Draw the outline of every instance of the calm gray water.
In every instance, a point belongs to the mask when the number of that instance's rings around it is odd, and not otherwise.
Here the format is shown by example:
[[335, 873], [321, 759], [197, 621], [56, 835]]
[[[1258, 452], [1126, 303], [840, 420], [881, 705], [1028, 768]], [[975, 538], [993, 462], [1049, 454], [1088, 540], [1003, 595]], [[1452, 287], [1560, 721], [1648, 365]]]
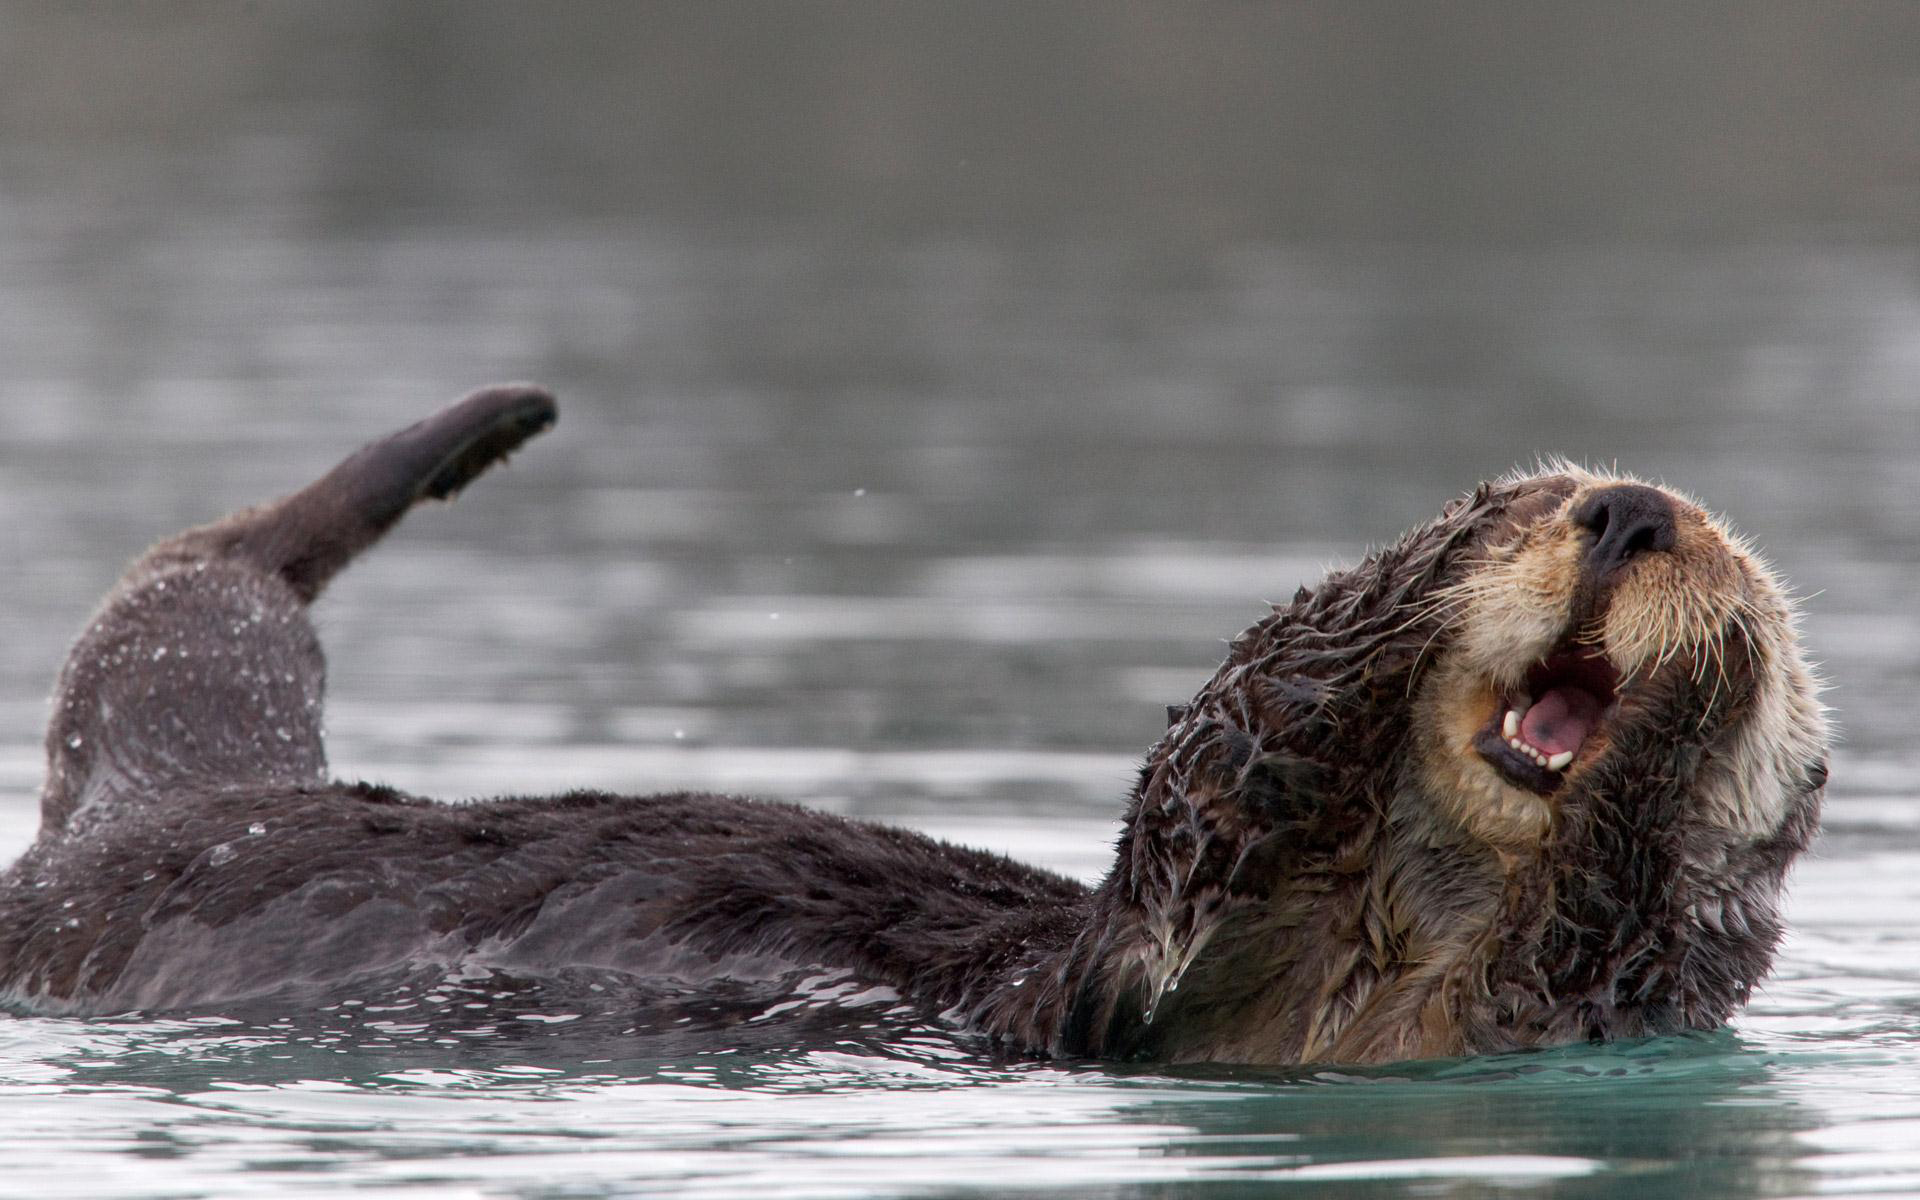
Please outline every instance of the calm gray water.
[[[333, 665], [329, 743], [337, 770], [452, 799], [540, 790], [708, 788], [795, 799], [1098, 876], [1135, 760], [1265, 601], [1393, 536], [1481, 478], [1554, 452], [1669, 480], [1731, 516], [1798, 586], [1841, 730], [1825, 836], [1794, 878], [1791, 935], [1774, 978], [1731, 1030], [1705, 1037], [1371, 1070], [1182, 1070], [996, 1061], [948, 1028], [902, 1026], [828, 976], [691, 1031], [634, 1027], [594, 1011], [518, 1011], [475, 978], [309, 1014], [0, 1020], [0, 1194], [38, 1197], [1169, 1194], [1650, 1196], [1920, 1194], [1920, 760], [1910, 743], [1920, 621], [1920, 254], [1865, 145], [1899, 124], [1871, 25], [1793, 61], [1831, 105], [1882, 96], [1884, 109], [1771, 108], [1778, 130], [1706, 85], [1651, 87], [1634, 45], [1601, 58], [1628, 120], [1726, 123], [1721, 159], [1640, 144], [1568, 108], [1488, 136], [1470, 170], [1364, 105], [1345, 113], [1338, 153], [1275, 117], [1327, 86], [1321, 120], [1390, 86], [1456, 143], [1499, 87], [1439, 88], [1427, 59], [1481, 46], [1473, 27], [1400, 29], [1381, 68], [1367, 39], [1396, 26], [1376, 12], [1344, 31], [1295, 15], [1288, 49], [1251, 50], [1135, 5], [1089, 48], [1068, 16], [1035, 16], [1000, 44], [920, 9], [917, 32], [825, 6], [821, 23], [706, 20], [691, 6], [576, 7], [612, 24], [532, 21], [528, 8], [349, 4], [161, 9], [20, 5], [0, 11], [0, 853], [32, 838], [45, 695], [68, 640], [124, 562], [157, 536], [299, 484], [365, 439], [487, 380], [533, 377], [561, 393], [560, 427], [450, 508], [422, 512], [335, 587], [318, 615]], [[1306, 176], [1147, 124], [1177, 170], [1146, 180], [1098, 117], [1137, 88], [1158, 120], [1221, 90], [1236, 138], [1268, 118]], [[1471, 78], [1539, 89], [1578, 55], [1539, 28]], [[1214, 56], [1107, 77], [1142, 46]], [[1587, 164], [1551, 156], [1573, 131], [1615, 158]], [[969, 87], [980, 59], [1030, 121]], [[1413, 189], [1446, 201], [1439, 211], [1356, 203]], [[1699, 50], [1724, 32], [1705, 19], [1662, 34]], [[1774, 20], [1747, 29], [1751, 55], [1796, 32]]]

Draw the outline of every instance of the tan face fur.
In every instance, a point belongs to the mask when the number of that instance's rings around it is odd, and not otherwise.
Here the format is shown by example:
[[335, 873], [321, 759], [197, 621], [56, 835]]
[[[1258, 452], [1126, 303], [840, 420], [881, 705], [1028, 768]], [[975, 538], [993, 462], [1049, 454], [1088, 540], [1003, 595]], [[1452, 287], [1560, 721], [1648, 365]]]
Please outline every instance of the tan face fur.
[[[1641, 694], [1635, 689], [1666, 672], [1683, 671], [1707, 689], [1751, 684], [1751, 695], [1728, 728], [1713, 736], [1697, 790], [1699, 819], [1741, 837], [1762, 838], [1778, 827], [1790, 796], [1802, 786], [1808, 763], [1823, 754], [1828, 733], [1815, 682], [1798, 649], [1793, 608], [1764, 562], [1734, 532], [1687, 497], [1661, 487], [1674, 510], [1672, 547], [1639, 555], [1600, 584], [1583, 565], [1595, 536], [1575, 519], [1584, 501], [1600, 488], [1637, 481], [1556, 463], [1539, 474], [1508, 481], [1522, 494], [1476, 554], [1465, 575], [1435, 600], [1443, 621], [1432, 666], [1418, 686], [1413, 749], [1425, 792], [1440, 814], [1509, 858], [1538, 850], [1553, 831], [1558, 800], [1609, 753], [1608, 722]], [[1607, 710], [1550, 787], [1522, 787], [1491, 765], [1481, 746], [1511, 701], [1525, 707], [1530, 671], [1537, 680], [1544, 659], [1591, 654], [1597, 672], [1615, 674]], [[1729, 638], [1737, 638], [1747, 651], [1729, 655]]]

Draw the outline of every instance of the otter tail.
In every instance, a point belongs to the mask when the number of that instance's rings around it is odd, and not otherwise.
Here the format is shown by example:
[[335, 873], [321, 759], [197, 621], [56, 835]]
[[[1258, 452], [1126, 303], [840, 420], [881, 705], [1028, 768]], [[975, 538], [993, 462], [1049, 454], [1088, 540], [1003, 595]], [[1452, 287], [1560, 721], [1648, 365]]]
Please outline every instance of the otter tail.
[[127, 571], [70, 652], [58, 683], [47, 737], [48, 773], [42, 796], [42, 837], [70, 829], [80, 813], [104, 817], [129, 804], [163, 803], [196, 789], [243, 783], [315, 784], [327, 774], [321, 723], [326, 663], [306, 609], [333, 577], [421, 500], [448, 498], [557, 419], [554, 399], [537, 386], [511, 385], [483, 389], [416, 424], [367, 445], [302, 490], [157, 543]]

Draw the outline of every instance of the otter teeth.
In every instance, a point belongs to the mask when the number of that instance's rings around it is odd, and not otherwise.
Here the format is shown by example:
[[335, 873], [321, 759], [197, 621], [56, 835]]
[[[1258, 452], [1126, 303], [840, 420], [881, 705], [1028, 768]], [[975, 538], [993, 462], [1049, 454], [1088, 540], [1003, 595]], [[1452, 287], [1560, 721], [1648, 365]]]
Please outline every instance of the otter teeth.
[[1508, 736], [1505, 740], [1511, 748], [1543, 767], [1547, 766], [1548, 759], [1544, 754], [1524, 742], [1517, 737]]
[[1516, 696], [1503, 721], [1502, 732], [1503, 737], [1510, 742], [1516, 741], [1519, 737], [1521, 722], [1532, 706], [1532, 698], [1523, 693]]
[[1527, 711], [1532, 705], [1530, 697], [1522, 696], [1517, 698], [1515, 706], [1508, 710], [1502, 722], [1502, 736], [1509, 746], [1545, 769], [1556, 772], [1561, 771], [1570, 764], [1574, 756], [1573, 751], [1562, 751], [1549, 756], [1522, 740], [1520, 735], [1521, 725]]
[[[1573, 751], [1562, 751], [1550, 756], [1523, 741], [1519, 737], [1508, 734], [1504, 739], [1511, 748], [1547, 770], [1558, 772], [1570, 764], [1574, 756]], [[1510, 711], [1508, 715], [1508, 725], [1513, 724], [1513, 715]]]

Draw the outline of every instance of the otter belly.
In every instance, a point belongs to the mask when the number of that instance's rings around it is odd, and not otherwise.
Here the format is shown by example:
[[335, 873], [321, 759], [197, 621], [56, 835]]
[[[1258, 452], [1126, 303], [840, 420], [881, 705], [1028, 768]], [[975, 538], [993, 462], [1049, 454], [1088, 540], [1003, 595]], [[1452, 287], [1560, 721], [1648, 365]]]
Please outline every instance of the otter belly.
[[913, 834], [798, 808], [709, 795], [629, 797], [589, 794], [449, 806], [362, 786], [257, 789], [239, 786], [132, 808], [109, 830], [42, 841], [0, 878], [0, 998], [40, 1012], [81, 1013], [202, 1008], [269, 998], [340, 998], [394, 979], [481, 972], [533, 982], [585, 972], [658, 990], [772, 981], [823, 968], [943, 1001], [980, 944], [1012, 916], [1060, 911], [1083, 891], [1064, 879]]
[[637, 872], [579, 888], [558, 890], [521, 932], [484, 933], [464, 926], [440, 930], [433, 908], [395, 898], [371, 898], [341, 912], [341, 884], [317, 879], [217, 928], [186, 914], [161, 921], [142, 934], [116, 981], [94, 995], [74, 997], [53, 1007], [92, 1011], [165, 1011], [231, 1005], [266, 999], [332, 999], [387, 990], [397, 981], [489, 978], [519, 990], [584, 976], [599, 978], [605, 991], [696, 990], [714, 982], [756, 983], [780, 980], [817, 966], [793, 955], [741, 953], [710, 954], [659, 931], [634, 933], [632, 907], [667, 902], [661, 880]]

